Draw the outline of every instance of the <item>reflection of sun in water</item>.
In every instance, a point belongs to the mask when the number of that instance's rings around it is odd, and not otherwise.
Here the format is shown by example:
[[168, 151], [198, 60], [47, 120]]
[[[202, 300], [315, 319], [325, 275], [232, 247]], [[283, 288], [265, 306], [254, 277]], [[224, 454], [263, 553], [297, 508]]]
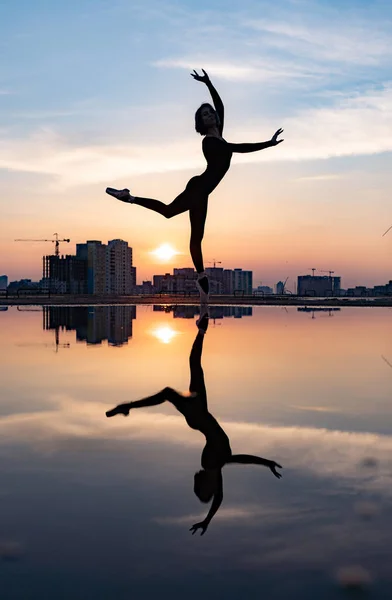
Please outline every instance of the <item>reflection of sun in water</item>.
[[154, 256], [161, 260], [169, 260], [179, 253], [169, 244], [167, 243], [161, 245], [150, 253], [154, 255]]
[[178, 332], [174, 330], [169, 326], [160, 326], [153, 330], [152, 333], [157, 339], [163, 343], [168, 344], [169, 344], [176, 335], [178, 335]]

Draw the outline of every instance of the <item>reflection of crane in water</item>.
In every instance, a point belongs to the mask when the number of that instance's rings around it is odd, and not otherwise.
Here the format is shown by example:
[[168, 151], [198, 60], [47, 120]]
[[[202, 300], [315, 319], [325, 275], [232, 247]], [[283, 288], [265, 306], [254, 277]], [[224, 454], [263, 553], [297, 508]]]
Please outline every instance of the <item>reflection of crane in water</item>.
[[[60, 327], [56, 327], [54, 331], [55, 335], [54, 343], [38, 342], [26, 343], [18, 344], [19, 347], [33, 347], [37, 346], [50, 347], [55, 347], [55, 353], [58, 353], [59, 348], [70, 348], [70, 343], [66, 342], [60, 343], [59, 328]], [[21, 309], [18, 307], [19, 312], [41, 312], [41, 309]]]
[[56, 346], [54, 352], [58, 354], [59, 348], [68, 348], [70, 347], [70, 343], [59, 343], [58, 338], [55, 338], [55, 343], [49, 343], [41, 342], [43, 343], [38, 342], [34, 343], [26, 343], [18, 344], [19, 347], [33, 347], [37, 346], [50, 347]]
[[70, 347], [70, 343], [66, 342], [64, 343], [60, 343], [59, 338], [59, 327], [56, 327], [55, 330], [55, 352], [57, 353], [59, 348], [68, 348]]
[[392, 368], [392, 363], [388, 361], [388, 360], [385, 356], [381, 355], [382, 359]]
[[324, 315], [320, 314], [320, 318], [325, 318], [334, 317], [334, 312], [339, 312], [341, 307], [337, 308], [310, 307], [304, 306], [306, 307], [298, 307], [296, 311], [301, 312], [312, 313], [311, 319], [316, 319], [315, 312], [322, 313], [327, 313], [328, 311], [328, 315]]

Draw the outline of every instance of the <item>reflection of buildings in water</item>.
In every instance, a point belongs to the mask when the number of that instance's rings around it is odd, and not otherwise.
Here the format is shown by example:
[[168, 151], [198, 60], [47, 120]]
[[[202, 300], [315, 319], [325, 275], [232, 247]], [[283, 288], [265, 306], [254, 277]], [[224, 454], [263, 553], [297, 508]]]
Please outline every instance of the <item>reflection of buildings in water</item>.
[[[240, 318], [244, 316], [253, 316], [252, 307], [236, 306], [209, 306], [209, 314], [211, 319], [221, 319], [229, 317]], [[200, 307], [195, 305], [153, 305], [153, 312], [164, 312], [168, 313], [173, 312], [173, 317], [177, 318], [194, 319], [196, 315], [200, 315]]]
[[101, 344], [103, 340], [108, 340], [109, 345], [119, 346], [127, 343], [129, 338], [132, 337], [132, 322], [136, 317], [136, 306], [111, 306], [75, 307], [52, 306], [48, 307], [43, 307], [43, 328], [46, 330], [76, 330], [76, 337], [77, 341], [82, 341], [88, 344]]
[[341, 310], [341, 308], [339, 307], [310, 307], [304, 306], [306, 307], [297, 307], [297, 311], [299, 312], [312, 313], [312, 319], [316, 319], [315, 314], [317, 312], [325, 313], [328, 313], [328, 317], [333, 317], [334, 315], [333, 313]]

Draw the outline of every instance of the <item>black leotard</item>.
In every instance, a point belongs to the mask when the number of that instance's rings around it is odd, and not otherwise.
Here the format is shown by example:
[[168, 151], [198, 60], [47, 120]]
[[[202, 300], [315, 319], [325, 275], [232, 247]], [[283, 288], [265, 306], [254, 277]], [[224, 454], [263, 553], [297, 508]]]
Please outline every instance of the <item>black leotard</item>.
[[203, 140], [202, 145], [203, 153], [207, 162], [207, 168], [201, 175], [193, 177], [187, 184], [187, 189], [198, 190], [208, 195], [215, 189], [226, 173], [228, 171], [233, 153], [228, 142], [222, 139], [214, 136], [206, 136]]
[[229, 145], [225, 140], [212, 136], [206, 136], [203, 140], [202, 145], [203, 153], [207, 162], [207, 167], [203, 174], [199, 177], [202, 179], [203, 183], [210, 193], [214, 190], [229, 169], [232, 156], [232, 152]]
[[232, 453], [228, 436], [213, 416], [208, 411], [206, 405], [206, 396], [202, 393], [191, 399], [179, 399], [172, 400], [174, 405], [184, 416], [189, 427], [199, 431], [206, 437], [206, 444], [202, 453], [201, 464], [204, 469], [222, 468], [226, 462], [230, 459]]

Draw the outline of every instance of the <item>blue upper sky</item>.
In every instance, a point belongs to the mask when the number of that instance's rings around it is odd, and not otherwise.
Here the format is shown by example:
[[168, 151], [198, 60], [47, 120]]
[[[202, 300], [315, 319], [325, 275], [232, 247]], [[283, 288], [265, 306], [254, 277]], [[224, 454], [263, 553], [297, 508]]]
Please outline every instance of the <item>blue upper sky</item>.
[[[337, 104], [341, 95], [358, 95], [357, 102], [371, 93], [378, 108], [388, 92], [392, 49], [392, 3], [359, 0], [327, 2], [292, 0], [271, 2], [191, 1], [174, 2], [114, 0], [70, 0], [65, 3], [37, 0], [33, 2], [4, 0], [0, 9], [0, 80], [1, 106], [0, 123], [4, 134], [15, 135], [36, 132], [41, 123], [76, 138], [82, 126], [92, 139], [106, 137], [121, 127], [148, 129], [148, 137], [161, 137], [170, 130], [178, 136], [188, 132], [181, 107], [194, 107], [196, 90], [188, 74], [192, 68], [207, 67], [219, 84], [224, 98], [230, 103], [235, 125], [241, 117], [242, 122], [275, 114], [288, 117], [308, 108], [321, 110]], [[157, 114], [151, 116], [155, 130], [150, 125], [150, 118], [140, 111], [155, 108]]]

